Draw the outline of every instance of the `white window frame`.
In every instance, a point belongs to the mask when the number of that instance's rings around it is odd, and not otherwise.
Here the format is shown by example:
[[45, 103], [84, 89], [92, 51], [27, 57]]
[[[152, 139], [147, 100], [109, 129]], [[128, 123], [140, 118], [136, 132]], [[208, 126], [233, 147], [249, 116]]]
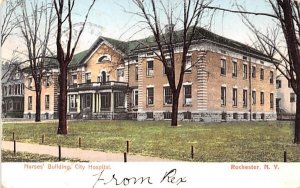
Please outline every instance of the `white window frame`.
[[221, 59], [220, 62], [221, 66], [220, 67], [220, 74], [222, 75], [226, 75], [226, 71], [227, 73], [226, 68], [226, 59]]
[[[184, 87], [184, 105], [192, 105], [192, 85], [188, 84], [190, 85], [186, 85], [182, 86]], [[187, 89], [185, 88], [190, 87], [190, 95], [189, 93], [190, 97], [187, 97]]]
[[227, 87], [221, 86], [221, 95], [220, 100], [221, 98], [221, 104], [222, 106], [226, 106], [226, 88]]
[[190, 55], [186, 56], [185, 71], [185, 73], [191, 73], [192, 71], [192, 57], [193, 56]]
[[[167, 105], [172, 104], [173, 97], [171, 88], [169, 87], [171, 86], [166, 86], [164, 87], [163, 88], [163, 93], [164, 101], [164, 105]], [[168, 96], [168, 100], [167, 98]]]
[[[146, 99], [147, 105], [154, 105], [154, 92], [154, 87], [147, 87], [146, 90], [147, 98]], [[149, 90], [152, 89], [152, 93], [153, 95], [150, 97], [152, 97], [151, 102], [149, 102], [150, 98], [149, 97]]]
[[236, 107], [237, 107], [238, 102], [237, 104], [238, 97], [237, 99], [238, 95], [237, 92], [237, 88], [233, 88], [232, 92], [233, 90], [233, 95], [232, 93], [233, 97], [233, 106]]
[[138, 89], [134, 89], [132, 93], [132, 98], [133, 100], [132, 105], [134, 106], [138, 106]]
[[[146, 64], [146, 75], [149, 76], [153, 76], [154, 74], [154, 61], [152, 60], [148, 60]], [[152, 68], [149, 67], [150, 62], [152, 62]]]

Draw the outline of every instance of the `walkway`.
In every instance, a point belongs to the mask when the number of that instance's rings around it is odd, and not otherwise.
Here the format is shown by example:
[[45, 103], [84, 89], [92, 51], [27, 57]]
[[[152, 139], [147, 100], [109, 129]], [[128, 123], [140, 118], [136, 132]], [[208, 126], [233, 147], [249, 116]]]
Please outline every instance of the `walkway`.
[[[124, 154], [122, 153], [108, 153], [96, 151], [88, 150], [84, 150], [77, 148], [68, 148], [62, 147], [61, 150], [61, 157], [63, 158], [78, 159], [83, 161], [98, 162], [124, 162]], [[58, 147], [52, 146], [33, 144], [23, 143], [17, 142], [16, 145], [16, 151], [19, 152], [25, 152], [39, 154], [45, 154], [55, 156], [59, 157], [58, 156]], [[156, 162], [169, 161], [171, 162], [172, 160], [158, 158], [154, 157], [150, 157], [137, 155], [129, 155], [131, 154], [127, 155], [127, 161], [130, 162]], [[9, 141], [2, 141], [2, 149], [6, 150], [10, 150], [13, 151], [13, 142]]]

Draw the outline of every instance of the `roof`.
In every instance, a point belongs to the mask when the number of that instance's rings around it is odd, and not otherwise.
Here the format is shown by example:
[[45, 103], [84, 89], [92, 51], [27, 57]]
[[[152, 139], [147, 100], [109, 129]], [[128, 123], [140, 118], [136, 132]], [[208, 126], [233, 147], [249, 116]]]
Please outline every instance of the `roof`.
[[[157, 45], [153, 36], [151, 36], [142, 39], [129, 41], [127, 42], [106, 37], [102, 37], [100, 36], [92, 45], [89, 49], [81, 52], [77, 54], [75, 54], [69, 66], [75, 66], [81, 64], [87, 60], [94, 51], [98, 48], [101, 43], [105, 41], [112, 45], [115, 48], [128, 57], [133, 56], [139, 52], [145, 52], [150, 50], [149, 47], [155, 48]], [[207, 41], [213, 43], [217, 45], [226, 47], [245, 55], [255, 57], [266, 61], [270, 61], [270, 58], [262, 52], [247, 45], [227, 38], [216, 34], [201, 27], [197, 27], [195, 33], [194, 38], [192, 42], [195, 44], [201, 41]], [[183, 38], [183, 30], [180, 30], [173, 33], [174, 35], [174, 43], [181, 43]], [[163, 34], [166, 35], [168, 34]]]
[[[202, 41], [206, 41], [211, 42], [217, 45], [223, 46], [229, 48], [234, 51], [237, 51], [242, 54], [249, 55], [269, 61], [270, 59], [269, 57], [262, 52], [245, 44], [235, 41], [219, 35], [200, 27], [196, 27], [195, 34], [192, 43], [196, 44]], [[149, 47], [154, 47], [155, 49], [156, 43], [153, 36], [137, 41], [141, 44], [137, 46], [136, 47], [135, 51], [138, 52], [145, 51], [149, 51]], [[174, 38], [173, 42], [175, 43], [179, 43], [183, 42], [183, 30], [179, 30], [174, 32]], [[190, 32], [188, 32], [189, 36]], [[146, 43], [146, 45], [144, 44], [142, 43]]]

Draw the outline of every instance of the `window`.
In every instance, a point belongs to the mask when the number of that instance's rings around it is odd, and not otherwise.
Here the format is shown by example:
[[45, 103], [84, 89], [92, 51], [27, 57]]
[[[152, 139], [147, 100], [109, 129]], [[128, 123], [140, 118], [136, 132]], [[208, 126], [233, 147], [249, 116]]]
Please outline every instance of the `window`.
[[[170, 67], [171, 67], [171, 59], [166, 59], [167, 66]], [[166, 69], [164, 65], [163, 68], [163, 74], [166, 74]]]
[[50, 102], [50, 96], [49, 95], [45, 95], [45, 109], [48, 110], [49, 110]]
[[146, 112], [147, 119], [153, 119], [153, 112]]
[[20, 88], [20, 84], [18, 84], [14, 87], [16, 87], [15, 90], [16, 93], [14, 94], [19, 95], [22, 94], [19, 92], [21, 92]]
[[109, 109], [111, 105], [111, 93], [107, 92], [103, 93], [101, 93], [101, 110], [111, 110]]
[[252, 66], [252, 72], [251, 70], [252, 76], [252, 78], [256, 78], [256, 67], [254, 66]]
[[82, 95], [82, 107], [85, 108], [91, 108], [91, 101], [92, 95], [90, 94], [86, 94]]
[[136, 66], [135, 69], [135, 80], [138, 80], [138, 66]]
[[247, 99], [248, 95], [247, 94], [247, 90], [244, 89], [243, 92], [243, 107], [247, 107]]
[[139, 90], [135, 89], [133, 91], [133, 106], [138, 106], [138, 91]]
[[187, 73], [191, 73], [192, 71], [192, 57], [191, 56], [187, 56], [186, 58], [185, 71]]
[[21, 84], [21, 94], [24, 94], [24, 84]]
[[164, 89], [164, 104], [172, 104], [173, 97], [172, 92], [170, 88], [171, 87], [166, 87], [162, 88]]
[[248, 113], [244, 113], [243, 116], [243, 118], [247, 120], [248, 118]]
[[147, 76], [153, 76], [154, 74], [154, 70], [153, 67], [154, 69], [153, 61], [147, 61]]
[[252, 104], [256, 104], [256, 91], [252, 91]]
[[226, 75], [226, 60], [225, 59], [221, 59], [221, 75]]
[[225, 120], [226, 122], [227, 114], [226, 112], [222, 112], [221, 114], [221, 118], [224, 122]]
[[32, 96], [28, 96], [28, 110], [32, 110]]
[[192, 86], [190, 85], [184, 85], [184, 104], [187, 105], [191, 105], [192, 103]]
[[272, 93], [270, 93], [270, 108], [273, 109], [274, 107], [274, 94]]
[[15, 84], [14, 87], [13, 93], [14, 92], [13, 94], [15, 95], [19, 95], [20, 89], [19, 88], [19, 84]]
[[70, 109], [75, 108], [77, 108], [76, 97], [76, 95], [70, 95], [69, 100], [69, 107]]
[[111, 60], [110, 56], [106, 55], [101, 56], [98, 60], [98, 63], [101, 63], [105, 61], [111, 61]]
[[281, 87], [281, 80], [276, 80], [276, 89], [282, 88]]
[[252, 117], [254, 120], [257, 118], [257, 114], [255, 113], [254, 114], [253, 112]]
[[247, 65], [245, 64], [243, 64], [243, 79], [247, 79]]
[[153, 105], [154, 103], [154, 88], [147, 88], [147, 105]]
[[232, 62], [233, 66], [233, 70], [232, 75], [233, 77], [237, 77], [237, 62]]
[[115, 101], [114, 103], [115, 107], [124, 107], [125, 96], [123, 92], [117, 92], [115, 93], [114, 94], [114, 101]]
[[263, 80], [264, 80], [264, 69], [262, 67], [260, 70], [260, 79]]
[[28, 88], [32, 88], [32, 78], [28, 78]]
[[264, 92], [260, 92], [260, 104], [263, 105], [264, 103]]
[[163, 112], [164, 118], [165, 119], [171, 119], [172, 117], [172, 113], [170, 112]]
[[236, 107], [237, 105], [237, 88], [233, 88], [233, 106]]
[[295, 93], [290, 93], [290, 102], [295, 102], [296, 101], [296, 97]]
[[91, 73], [85, 73], [85, 82], [87, 83], [91, 83]]
[[8, 95], [11, 95], [12, 93], [12, 88], [11, 87], [13, 86], [9, 85], [8, 88], [9, 88], [8, 91]]
[[221, 105], [224, 105], [225, 107], [226, 103], [226, 87], [221, 87]]
[[73, 85], [77, 84], [77, 75], [72, 75], [71, 79], [71, 83], [72, 85], [75, 84]]
[[4, 94], [2, 95], [6, 96], [7, 94], [7, 86], [4, 86], [3, 89]]
[[291, 88], [291, 82], [292, 81], [288, 80], [288, 88]]
[[238, 113], [233, 113], [233, 118], [234, 120], [238, 120]]
[[273, 84], [274, 76], [274, 75], [273, 71], [270, 71], [270, 84]]
[[264, 120], [265, 118], [265, 114], [263, 112], [261, 115], [261, 119]]
[[45, 84], [47, 87], [50, 86], [50, 76], [46, 76], [45, 80]]
[[117, 81], [123, 82], [124, 80], [124, 69], [123, 68], [121, 69], [117, 69]]
[[188, 111], [187, 112], [183, 112], [184, 119], [191, 119], [192, 117], [192, 113]]

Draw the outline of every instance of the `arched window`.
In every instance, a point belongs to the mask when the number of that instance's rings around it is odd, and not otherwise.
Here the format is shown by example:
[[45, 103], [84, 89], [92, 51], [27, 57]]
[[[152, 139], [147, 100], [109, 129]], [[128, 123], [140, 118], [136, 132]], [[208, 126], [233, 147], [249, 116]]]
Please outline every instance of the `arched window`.
[[101, 63], [107, 61], [111, 61], [111, 59], [110, 55], [104, 55], [100, 56], [100, 58], [98, 59], [98, 63]]
[[106, 83], [106, 72], [104, 71], [102, 71], [101, 75], [103, 84], [105, 81]]

